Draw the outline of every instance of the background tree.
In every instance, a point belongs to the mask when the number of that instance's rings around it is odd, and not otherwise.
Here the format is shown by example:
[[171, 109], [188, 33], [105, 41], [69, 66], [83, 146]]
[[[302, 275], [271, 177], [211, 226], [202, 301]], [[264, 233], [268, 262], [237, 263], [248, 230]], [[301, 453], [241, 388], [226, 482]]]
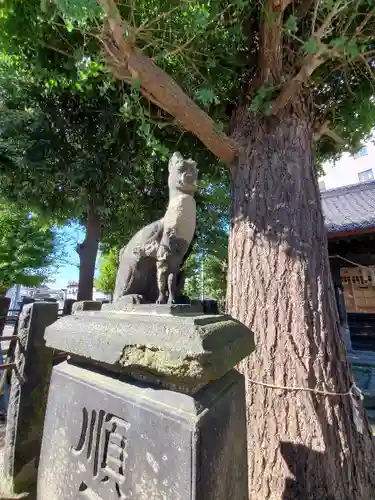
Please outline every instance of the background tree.
[[57, 264], [59, 257], [57, 247], [56, 235], [49, 224], [35, 213], [29, 211], [10, 204], [0, 203], [0, 295], [4, 295], [9, 288], [16, 284], [27, 286], [38, 286], [49, 277], [51, 265]]
[[[85, 226], [85, 240], [76, 247], [80, 257], [79, 300], [91, 298], [95, 265], [100, 237], [107, 232], [111, 234], [112, 227], [120, 225], [134, 231], [135, 218], [147, 220], [156, 217], [149, 202], [151, 187], [160, 205], [165, 201], [164, 167], [154, 170], [154, 162], [148, 160], [155, 154], [158, 143], [150, 144], [142, 137], [140, 129], [122, 117], [120, 107], [133, 97], [124, 95], [120, 86], [112, 84], [104, 75], [95, 74], [92, 79], [88, 76], [83, 90], [68, 82], [52, 80], [50, 89], [42, 89], [46, 81], [26, 82], [18, 78], [19, 92], [16, 96], [13, 89], [7, 91], [6, 86], [2, 87], [3, 108], [0, 114], [1, 123], [0, 144], [3, 158], [1, 170], [1, 191], [10, 201], [19, 202], [27, 198], [31, 205], [62, 220], [77, 219]], [[10, 76], [5, 76], [5, 70], [10, 65], [3, 65], [3, 81]], [[95, 71], [88, 67], [87, 73]]]
[[[374, 125], [374, 73], [375, 19], [373, 2], [368, 0], [226, 0], [203, 3], [197, 0], [156, 2], [144, 1], [116, 4], [114, 0], [84, 1], [78, 5], [58, 0], [57, 4], [66, 17], [77, 21], [76, 27], [101, 39], [108, 67], [120, 79], [127, 82], [137, 81], [142, 95], [188, 131], [192, 132], [218, 157], [230, 164], [232, 195], [229, 252], [228, 308], [231, 313], [251, 327], [255, 335], [258, 351], [241, 365], [247, 381], [249, 464], [249, 489], [251, 498], [367, 499], [375, 496], [374, 453], [372, 436], [362, 407], [358, 412], [351, 396], [322, 396], [317, 390], [345, 394], [353, 384], [339, 330], [328, 261], [326, 234], [316, 176], [315, 142], [321, 159], [336, 154], [343, 145], [357, 146]], [[277, 386], [309, 388], [313, 391], [266, 388], [257, 382]], [[202, 108], [227, 126], [225, 134]]]
[[186, 277], [185, 294], [192, 299], [199, 299], [203, 296], [204, 298], [217, 300], [221, 309], [224, 305], [227, 282], [227, 259], [219, 260], [216, 256], [212, 255], [202, 256], [199, 259], [194, 251], [188, 258], [184, 267]]
[[228, 177], [224, 174], [221, 179], [213, 183], [209, 181], [209, 176], [204, 176], [200, 183], [200, 188], [197, 197], [197, 236], [193, 251], [184, 266], [187, 279], [185, 290], [187, 295], [192, 298], [199, 298], [203, 295], [207, 298], [217, 299], [223, 306], [227, 282], [228, 248], [229, 216], [230, 198]]
[[103, 255], [100, 262], [99, 275], [95, 282], [95, 288], [103, 292], [112, 296], [115, 288], [116, 277], [117, 273], [118, 263], [118, 251], [114, 248], [109, 251], [108, 253]]
[[[76, 247], [80, 257], [79, 300], [91, 298], [96, 255], [100, 239], [104, 251], [114, 246], [122, 246], [137, 229], [162, 215], [167, 199], [167, 153], [182, 136], [174, 130], [164, 133], [165, 122], [159, 114], [143, 107], [139, 99], [139, 89], [136, 83], [129, 89], [106, 74], [96, 54], [98, 42], [74, 29], [62, 17], [54, 18], [54, 23], [48, 23], [39, 5], [33, 2], [6, 2], [2, 10], [0, 43], [3, 51], [0, 61], [0, 87], [2, 107], [0, 115], [1, 188], [3, 195], [13, 202], [22, 202], [25, 196], [36, 208], [63, 220], [78, 220], [86, 229], [85, 240]], [[197, 141], [189, 139], [180, 144], [183, 154], [189, 145], [195, 146]], [[213, 159], [203, 149], [204, 165], [208, 169]]]

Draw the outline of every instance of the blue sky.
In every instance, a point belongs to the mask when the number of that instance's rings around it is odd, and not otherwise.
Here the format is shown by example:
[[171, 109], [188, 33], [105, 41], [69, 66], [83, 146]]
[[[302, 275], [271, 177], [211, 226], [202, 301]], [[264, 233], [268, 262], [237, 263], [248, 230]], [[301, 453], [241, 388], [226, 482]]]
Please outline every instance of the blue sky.
[[49, 281], [48, 285], [52, 288], [64, 288], [68, 283], [68, 281], [74, 280], [78, 280], [79, 272], [78, 266], [79, 264], [79, 258], [76, 249], [77, 241], [82, 242], [85, 235], [84, 229], [77, 224], [75, 225], [65, 226], [57, 231], [58, 237], [62, 240], [63, 248], [65, 252], [64, 261], [58, 268], [57, 272], [54, 278]]

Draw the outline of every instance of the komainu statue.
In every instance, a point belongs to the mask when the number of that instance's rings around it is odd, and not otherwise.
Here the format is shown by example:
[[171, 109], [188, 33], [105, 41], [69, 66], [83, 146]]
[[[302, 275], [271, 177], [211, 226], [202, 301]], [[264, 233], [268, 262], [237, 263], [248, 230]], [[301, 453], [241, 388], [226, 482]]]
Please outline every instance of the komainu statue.
[[197, 188], [197, 173], [196, 162], [190, 159], [186, 161], [179, 152], [175, 152], [169, 162], [169, 176], [168, 180], [169, 194], [169, 201], [167, 209], [163, 218], [148, 225], [139, 231], [120, 252], [118, 270], [114, 295], [115, 302], [124, 296], [132, 296], [133, 303], [175, 303], [178, 295], [183, 285], [180, 271], [184, 260], [190, 248], [195, 233], [196, 223], [196, 203], [194, 198]]

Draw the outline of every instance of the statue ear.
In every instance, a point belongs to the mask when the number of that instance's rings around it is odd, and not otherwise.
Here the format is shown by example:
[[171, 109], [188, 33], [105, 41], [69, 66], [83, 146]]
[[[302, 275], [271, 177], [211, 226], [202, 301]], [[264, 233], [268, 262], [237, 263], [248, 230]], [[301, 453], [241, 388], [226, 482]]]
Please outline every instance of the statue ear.
[[193, 161], [195, 160], [189, 159], [187, 160], [185, 160], [185, 164], [190, 165], [188, 166], [194, 169], [198, 168], [197, 167], [197, 162]]
[[174, 152], [170, 159], [168, 166], [169, 173], [178, 163], [185, 161], [183, 159], [183, 156], [178, 152]]

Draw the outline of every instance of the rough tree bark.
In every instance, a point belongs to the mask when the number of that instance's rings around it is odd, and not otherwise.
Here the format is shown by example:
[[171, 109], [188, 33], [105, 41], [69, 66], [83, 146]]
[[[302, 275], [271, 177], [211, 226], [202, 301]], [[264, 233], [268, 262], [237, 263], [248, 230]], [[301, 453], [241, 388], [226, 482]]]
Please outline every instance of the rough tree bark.
[[250, 119], [247, 111], [239, 112], [234, 122], [232, 136], [242, 147], [237, 165], [232, 168], [233, 186], [228, 279], [228, 307], [231, 314], [253, 329], [256, 341], [256, 351], [239, 367], [246, 377], [248, 406], [249, 499], [254, 500], [367, 500], [375, 497], [375, 480], [373, 468], [375, 456], [372, 436], [362, 406], [359, 411], [360, 419], [355, 420], [353, 400], [348, 396], [324, 396], [309, 392], [273, 389], [254, 384], [252, 380], [281, 386], [302, 387], [342, 393], [348, 391], [353, 382], [344, 346], [341, 340], [328, 259], [326, 235], [317, 181], [312, 142], [313, 138], [312, 122], [307, 111], [295, 115], [290, 110], [277, 118]]
[[77, 299], [78, 301], [87, 300], [92, 300], [94, 279], [95, 265], [98, 250], [101, 228], [101, 220], [99, 215], [92, 204], [88, 205], [86, 224], [86, 233], [84, 241], [76, 247], [80, 258], [79, 281]]

